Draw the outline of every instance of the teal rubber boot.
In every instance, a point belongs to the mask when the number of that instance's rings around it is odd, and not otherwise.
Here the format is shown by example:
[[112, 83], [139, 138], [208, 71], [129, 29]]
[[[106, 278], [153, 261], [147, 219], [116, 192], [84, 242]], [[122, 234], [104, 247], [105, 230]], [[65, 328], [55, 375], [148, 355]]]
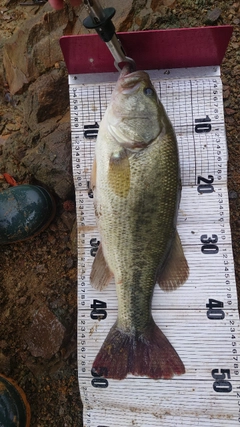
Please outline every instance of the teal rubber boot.
[[22, 389], [12, 380], [0, 374], [0, 427], [30, 427], [30, 407], [27, 401], [26, 396]]
[[28, 239], [35, 236], [45, 229], [50, 223], [54, 217], [56, 210], [56, 206], [54, 201], [50, 194], [43, 188], [39, 186], [27, 185], [20, 185], [6, 189], [0, 193], [0, 244], [8, 244]]

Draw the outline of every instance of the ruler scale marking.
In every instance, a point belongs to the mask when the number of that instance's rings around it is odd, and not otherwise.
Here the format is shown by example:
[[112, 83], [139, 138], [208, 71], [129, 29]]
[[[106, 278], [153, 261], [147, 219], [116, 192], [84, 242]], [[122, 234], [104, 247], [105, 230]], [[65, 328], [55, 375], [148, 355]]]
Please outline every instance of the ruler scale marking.
[[[149, 72], [158, 93], [174, 126], [178, 142], [183, 187], [178, 219], [178, 228], [190, 269], [189, 278], [183, 286], [171, 293], [164, 293], [159, 287], [155, 287], [152, 306], [153, 317], [179, 353], [186, 367], [186, 375], [168, 380], [151, 380], [130, 375], [122, 381], [92, 377], [91, 365], [117, 315], [117, 301], [114, 280], [101, 293], [90, 287], [89, 278], [93, 257], [100, 239], [96, 226], [92, 196], [88, 191], [98, 126], [108, 104], [117, 77], [116, 73], [93, 76], [69, 76], [74, 178], [76, 190], [78, 233], [78, 297], [79, 301], [78, 336], [79, 383], [84, 406], [84, 426], [95, 427], [119, 426], [119, 418], [123, 427], [134, 425], [141, 427], [168, 426], [240, 426], [239, 339], [239, 320], [230, 228], [227, 183], [227, 153], [223, 112], [222, 89], [219, 67], [200, 67], [199, 69], [171, 70], [171, 79], [161, 70]], [[97, 320], [94, 306], [96, 300], [106, 304], [106, 320]]]

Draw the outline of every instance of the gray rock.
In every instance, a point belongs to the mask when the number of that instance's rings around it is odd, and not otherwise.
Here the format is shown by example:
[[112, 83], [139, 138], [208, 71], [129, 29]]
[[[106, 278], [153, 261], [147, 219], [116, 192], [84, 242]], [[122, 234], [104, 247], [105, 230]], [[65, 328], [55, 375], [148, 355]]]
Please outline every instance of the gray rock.
[[39, 139], [39, 132], [28, 134], [20, 132], [15, 132], [6, 140], [2, 146], [0, 161], [1, 168], [1, 172], [7, 172], [11, 175], [18, 181], [20, 181], [24, 179], [27, 173], [27, 170], [21, 162], [26, 154], [27, 149], [31, 147], [36, 145], [36, 143]]
[[214, 9], [210, 11], [208, 11], [207, 16], [205, 20], [205, 23], [209, 25], [217, 23], [220, 17], [222, 12], [221, 9], [217, 8]]
[[49, 4], [46, 4], [37, 15], [25, 21], [23, 25], [15, 31], [13, 35], [9, 38], [5, 44], [3, 52], [3, 61], [6, 77], [11, 94], [20, 93], [32, 82], [49, 68], [53, 67], [56, 62], [64, 59], [59, 44], [59, 39], [62, 35], [68, 21], [68, 14], [66, 9], [61, 10], [56, 12], [51, 8]]
[[234, 190], [229, 190], [228, 193], [229, 199], [237, 199], [238, 197], [238, 195], [236, 191]]
[[55, 69], [39, 77], [34, 83], [30, 85], [26, 99], [24, 103], [24, 119], [32, 131], [38, 128], [38, 124], [53, 117], [59, 116], [64, 114], [69, 104], [69, 93], [67, 76], [64, 69]]
[[27, 168], [28, 172], [33, 175], [35, 179], [48, 186], [50, 190], [53, 190], [63, 201], [73, 194], [74, 190], [73, 183], [72, 169], [71, 152], [71, 146], [70, 127], [69, 123], [61, 123], [53, 132], [42, 138], [36, 146], [28, 150], [26, 155], [22, 160], [22, 164]]
[[34, 357], [42, 357], [46, 359], [50, 359], [59, 349], [62, 343], [65, 332], [65, 328], [60, 322], [54, 314], [45, 306], [39, 309], [33, 318], [33, 322], [29, 329], [25, 334], [24, 338], [28, 345], [29, 350]]

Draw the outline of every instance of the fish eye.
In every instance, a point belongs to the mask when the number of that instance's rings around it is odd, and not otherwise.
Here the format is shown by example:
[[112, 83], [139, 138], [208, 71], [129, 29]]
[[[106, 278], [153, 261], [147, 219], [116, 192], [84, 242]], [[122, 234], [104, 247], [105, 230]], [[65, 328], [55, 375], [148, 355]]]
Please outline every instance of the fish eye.
[[154, 94], [154, 92], [152, 88], [148, 87], [146, 88], [144, 88], [144, 94], [146, 94], [148, 96], [153, 96]]

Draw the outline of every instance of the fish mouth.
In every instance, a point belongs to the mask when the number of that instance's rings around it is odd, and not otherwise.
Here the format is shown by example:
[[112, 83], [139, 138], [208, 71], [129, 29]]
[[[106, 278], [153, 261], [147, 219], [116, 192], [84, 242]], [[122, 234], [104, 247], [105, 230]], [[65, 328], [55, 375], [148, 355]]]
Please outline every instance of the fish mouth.
[[127, 94], [129, 94], [138, 89], [142, 83], [142, 82], [150, 84], [149, 78], [147, 73], [143, 71], [140, 71], [130, 72], [130, 68], [127, 64], [126, 66], [124, 66], [120, 75], [120, 81], [122, 93]]
[[139, 80], [140, 79], [134, 80], [131, 79], [131, 81], [125, 82], [122, 85], [122, 94], [126, 94], [128, 95], [132, 94], [132, 93], [137, 91], [141, 85], [141, 81], [140, 83]]
[[131, 69], [130, 64], [125, 64], [121, 71], [120, 76], [120, 78], [124, 77], [129, 74], [131, 74]]

